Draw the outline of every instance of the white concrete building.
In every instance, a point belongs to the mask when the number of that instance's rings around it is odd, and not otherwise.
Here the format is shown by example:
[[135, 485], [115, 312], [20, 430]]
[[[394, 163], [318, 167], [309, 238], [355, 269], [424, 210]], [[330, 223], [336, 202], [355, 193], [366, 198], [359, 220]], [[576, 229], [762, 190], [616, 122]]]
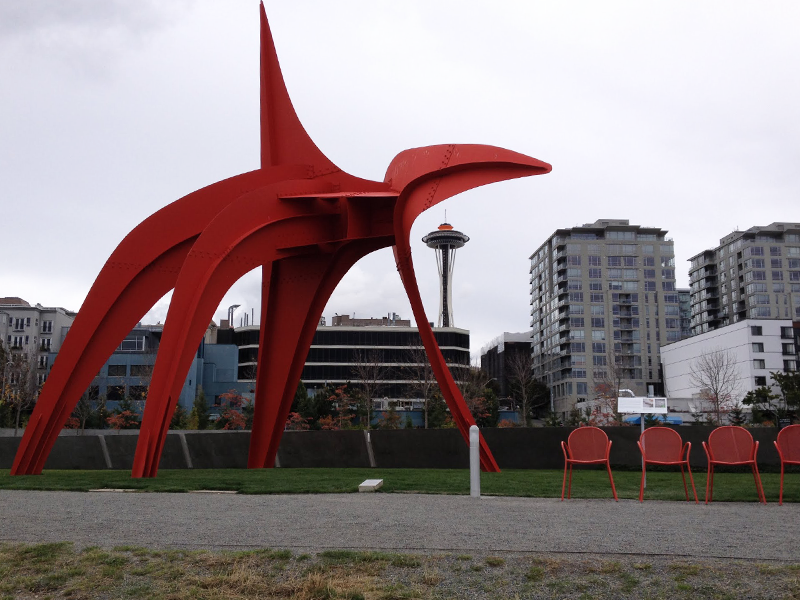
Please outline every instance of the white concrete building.
[[0, 298], [0, 338], [5, 348], [13, 353], [35, 354], [37, 358], [37, 378], [40, 385], [46, 379], [48, 367], [48, 357], [54, 357], [58, 351], [69, 328], [74, 320], [76, 313], [60, 307], [44, 307], [39, 304], [32, 306], [23, 299], [15, 297]]
[[679, 411], [693, 413], [701, 410], [699, 398], [701, 391], [692, 381], [692, 368], [701, 355], [718, 350], [730, 351], [735, 357], [739, 384], [737, 399], [741, 400], [747, 392], [761, 386], [774, 384], [769, 372], [782, 371], [793, 371], [797, 369], [797, 357], [791, 320], [763, 319], [747, 319], [661, 347], [661, 353], [665, 390], [670, 407]]

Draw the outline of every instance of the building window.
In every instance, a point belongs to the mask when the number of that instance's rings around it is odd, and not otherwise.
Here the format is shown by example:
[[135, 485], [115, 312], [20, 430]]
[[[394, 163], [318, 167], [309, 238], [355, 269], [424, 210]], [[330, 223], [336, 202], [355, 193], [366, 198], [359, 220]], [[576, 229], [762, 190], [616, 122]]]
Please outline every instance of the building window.
[[779, 246], [771, 246], [770, 249], [770, 256], [781, 256], [781, 247]]
[[604, 302], [604, 294], [600, 293], [590, 293], [590, 302], [595, 303], [600, 303]]
[[781, 339], [793, 339], [794, 336], [792, 327], [781, 327]]
[[601, 257], [598, 255], [591, 255], [589, 256], [588, 257], [588, 262], [589, 266], [601, 266]]
[[576, 382], [576, 390], [578, 395], [586, 396], [587, 392], [587, 383], [585, 382]]
[[570, 326], [574, 328], [582, 328], [585, 326], [584, 323], [584, 318], [582, 317], [571, 317], [570, 320]]
[[571, 342], [571, 352], [576, 353], [580, 353], [585, 352], [585, 343], [583, 342]]
[[755, 376], [754, 380], [757, 387], [766, 386], [766, 376]]
[[127, 375], [127, 370], [125, 364], [108, 364], [108, 377], [123, 377]]
[[592, 342], [592, 352], [596, 354], [605, 354], [606, 352], [606, 346], [605, 342]]
[[796, 354], [795, 345], [792, 343], [786, 343], [782, 344], [782, 354], [786, 356], [792, 356]]
[[602, 269], [598, 268], [590, 268], [588, 271], [589, 278], [592, 279], [600, 279], [602, 276]]
[[785, 360], [783, 361], [784, 365], [784, 371], [787, 372], [791, 372], [796, 371], [796, 361], [794, 360]]
[[136, 385], [138, 386], [129, 386], [129, 395], [133, 400], [138, 401], [142, 401], [146, 399], [148, 390], [148, 386]]
[[112, 385], [107, 387], [107, 391], [106, 396], [108, 400], [117, 401], [122, 401], [125, 395], [125, 385]]
[[645, 269], [644, 268], [643, 273], [645, 279], [655, 279], [655, 269]]
[[132, 364], [130, 368], [130, 375], [133, 377], [146, 377], [152, 374], [153, 369], [152, 365], [142, 364]]
[[753, 359], [753, 368], [756, 369], [765, 369], [765, 360], [763, 359]]
[[783, 279], [783, 272], [781, 271], [772, 271], [772, 280], [775, 281], [782, 281]]
[[591, 327], [596, 328], [601, 328], [605, 327], [604, 321], [604, 317], [592, 317], [591, 320]]
[[764, 351], [764, 344], [762, 343], [752, 343], [752, 351], [755, 353], [763, 353]]

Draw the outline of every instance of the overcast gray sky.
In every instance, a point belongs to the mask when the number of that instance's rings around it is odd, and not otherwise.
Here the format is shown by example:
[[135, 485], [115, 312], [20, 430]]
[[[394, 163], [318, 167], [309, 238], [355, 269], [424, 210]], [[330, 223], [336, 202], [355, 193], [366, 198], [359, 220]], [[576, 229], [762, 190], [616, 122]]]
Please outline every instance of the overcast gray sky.
[[[529, 325], [528, 257], [554, 230], [610, 217], [667, 229], [675, 241], [678, 285], [687, 286], [688, 257], [714, 245], [731, 230], [779, 221], [800, 221], [800, 35], [800, 2], [539, 2], [530, 0], [378, 2], [374, 0], [271, 2], [265, 4], [286, 82], [300, 118], [319, 147], [341, 168], [358, 176], [381, 181], [392, 158], [405, 148], [442, 143], [485, 143], [508, 148], [553, 164], [552, 174], [491, 185], [454, 197], [419, 217], [412, 232], [415, 265], [429, 320], [436, 320], [438, 289], [434, 254], [419, 241], [445, 219], [472, 238], [458, 254], [454, 278], [455, 325], [472, 330], [472, 352], [503, 331], [524, 331]], [[78, 309], [106, 259], [128, 231], [159, 208], [203, 186], [258, 167], [258, 2], [254, 0], [1, 0], [0, 5], [0, 196], [2, 204], [0, 296], [20, 296], [31, 303]], [[324, 311], [379, 317], [393, 311], [410, 318], [411, 311], [388, 249], [365, 258], [345, 277]], [[246, 275], [228, 292], [215, 317], [223, 318], [230, 303], [259, 314], [260, 272]], [[168, 304], [166, 297], [145, 316], [145, 322], [165, 321]]]

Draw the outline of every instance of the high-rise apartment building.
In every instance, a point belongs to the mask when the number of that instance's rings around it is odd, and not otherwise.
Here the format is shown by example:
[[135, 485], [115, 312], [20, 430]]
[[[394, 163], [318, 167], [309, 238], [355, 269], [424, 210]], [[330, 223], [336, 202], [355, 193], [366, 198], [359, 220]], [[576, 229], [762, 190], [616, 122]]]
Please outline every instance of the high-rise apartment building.
[[800, 223], [785, 223], [777, 222], [767, 226], [756, 226], [744, 231], [735, 231], [722, 238], [717, 248], [704, 251], [690, 259], [691, 326], [693, 336], [747, 319], [800, 319]]
[[602, 386], [608, 392], [609, 382], [644, 396], [650, 391], [661, 393], [659, 343], [681, 339], [679, 296], [675, 286], [674, 245], [663, 229], [630, 225], [628, 220], [605, 219], [578, 227], [558, 230], [530, 256], [532, 351], [535, 375], [550, 387], [555, 411], [565, 415], [579, 401], [597, 397]]

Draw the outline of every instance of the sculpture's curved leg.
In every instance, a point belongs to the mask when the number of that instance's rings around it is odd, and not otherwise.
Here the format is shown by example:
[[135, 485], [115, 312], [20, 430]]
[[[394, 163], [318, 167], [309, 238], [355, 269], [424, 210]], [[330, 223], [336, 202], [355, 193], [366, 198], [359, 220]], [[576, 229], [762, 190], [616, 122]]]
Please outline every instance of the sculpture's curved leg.
[[[413, 268], [410, 243], [411, 226], [418, 215], [432, 206], [460, 192], [489, 183], [522, 176], [549, 172], [549, 165], [520, 154], [497, 148], [469, 145], [446, 145], [408, 150], [398, 155], [387, 170], [386, 181], [392, 188], [401, 192], [395, 210], [394, 222], [396, 245], [394, 250], [397, 267], [409, 298], [419, 331], [434, 373], [453, 417], [466, 442], [469, 442], [469, 428], [474, 421], [439, 349], [424, 311]], [[484, 471], [500, 471], [482, 435], [480, 441], [481, 466]]]
[[[469, 443], [469, 429], [475, 422], [455, 382], [435, 339], [432, 329], [426, 317], [415, 278], [408, 239], [398, 240], [394, 250], [397, 267], [407, 293], [423, 344], [433, 372], [458, 428], [467, 443]], [[487, 444], [481, 434], [480, 441], [480, 458], [482, 471], [496, 472], [500, 470]]]
[[126, 236], [105, 264], [92, 287], [62, 346], [40, 395], [22, 439], [12, 467], [12, 474], [39, 474], [61, 429], [83, 393], [108, 357], [152, 305], [173, 287], [182, 263], [194, 239], [223, 207], [237, 197], [269, 182], [308, 174], [309, 168], [301, 165], [250, 172], [217, 183], [192, 193], [163, 208], [140, 224]]
[[[341, 279], [359, 259], [376, 250], [393, 244], [393, 235], [347, 242], [331, 255], [300, 257], [291, 264], [286, 260], [274, 264], [279, 269], [263, 279], [261, 334], [260, 338], [254, 422], [251, 437], [248, 468], [273, 467], [284, 427], [320, 316], [328, 299]], [[287, 341], [295, 347], [293, 354], [286, 353]]]

